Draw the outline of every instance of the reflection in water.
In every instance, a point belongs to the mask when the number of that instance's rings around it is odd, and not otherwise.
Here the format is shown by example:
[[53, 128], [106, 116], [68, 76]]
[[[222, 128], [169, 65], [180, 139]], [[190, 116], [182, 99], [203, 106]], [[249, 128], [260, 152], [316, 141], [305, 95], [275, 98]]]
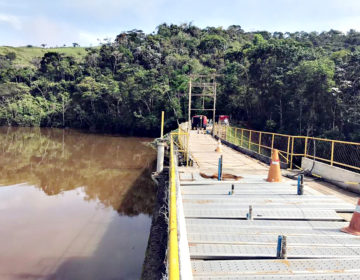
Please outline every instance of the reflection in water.
[[39, 187], [48, 195], [54, 195], [83, 186], [86, 194], [85, 200], [99, 200], [104, 206], [110, 206], [121, 214], [130, 216], [137, 215], [141, 213], [150, 214], [155, 197], [154, 187], [149, 176], [154, 162], [154, 151], [145, 145], [137, 138], [114, 137], [80, 133], [75, 131], [68, 130], [31, 128], [10, 128], [0, 127], [0, 185], [10, 185], [24, 182]]
[[152, 210], [156, 191], [150, 177], [156, 152], [142, 143], [143, 139], [106, 136], [86, 134], [71, 130], [28, 128], [8, 128], [0, 127], [0, 246], [2, 250], [0, 257], [0, 279], [136, 279], [140, 277], [151, 221], [150, 215]]

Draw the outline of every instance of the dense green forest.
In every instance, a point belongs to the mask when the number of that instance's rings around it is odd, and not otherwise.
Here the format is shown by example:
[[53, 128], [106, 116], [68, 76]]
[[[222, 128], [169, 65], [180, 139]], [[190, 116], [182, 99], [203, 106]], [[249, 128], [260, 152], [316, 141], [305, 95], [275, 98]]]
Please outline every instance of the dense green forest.
[[233, 121], [254, 129], [358, 141], [360, 140], [360, 33], [352, 30], [345, 34], [335, 30], [319, 33], [296, 32], [292, 33], [246, 32], [239, 26], [231, 26], [226, 29], [210, 27], [202, 29], [190, 24], [176, 25], [161, 24], [153, 34], [145, 34], [139, 30], [120, 33], [114, 41], [107, 41], [99, 47], [87, 48], [75, 57], [70, 52], [64, 53], [49, 49], [40, 57], [33, 57], [28, 64], [17, 64], [17, 53], [10, 49], [0, 55], [0, 125], [6, 125], [84, 128], [89, 130], [141, 135], [158, 135], [161, 109], [166, 111], [166, 129], [173, 128], [177, 122], [186, 119], [187, 98], [189, 74], [205, 74], [218, 73], [217, 113], [231, 115]]

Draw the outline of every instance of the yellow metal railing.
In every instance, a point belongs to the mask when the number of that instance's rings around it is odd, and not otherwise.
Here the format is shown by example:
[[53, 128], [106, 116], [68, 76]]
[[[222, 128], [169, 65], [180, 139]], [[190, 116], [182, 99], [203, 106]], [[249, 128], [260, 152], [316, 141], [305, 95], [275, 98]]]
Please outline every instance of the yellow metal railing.
[[176, 195], [176, 185], [175, 162], [174, 158], [175, 154], [174, 148], [173, 133], [171, 133], [170, 136], [170, 187], [169, 220], [169, 224], [168, 255], [168, 262], [169, 280], [176, 280], [180, 278], [179, 271], [179, 251], [177, 231], [177, 218]]
[[176, 280], [180, 278], [179, 255], [178, 232], [177, 217], [176, 194], [176, 178], [175, 163], [176, 165], [175, 156], [175, 144], [177, 147], [176, 151], [183, 154], [188, 166], [189, 154], [189, 134], [184, 127], [180, 124], [178, 131], [170, 133], [170, 189], [169, 212], [169, 224], [168, 255], [168, 262], [169, 280]]
[[188, 166], [189, 162], [189, 133], [187, 132], [186, 123], [181, 125], [180, 125], [177, 131], [170, 134], [173, 135], [173, 139], [174, 143], [177, 147], [177, 152], [179, 152], [183, 154], [183, 157], [186, 162], [186, 166]]
[[329, 164], [347, 168], [353, 170], [360, 171], [360, 143], [334, 140], [303, 136], [295, 136], [283, 134], [259, 131], [252, 130], [221, 125], [214, 125], [214, 134], [223, 139], [233, 144], [266, 156], [270, 156], [272, 149], [279, 149], [281, 161], [287, 163], [290, 169], [294, 167], [300, 168], [296, 163], [299, 163], [299, 157], [306, 157], [324, 162]]

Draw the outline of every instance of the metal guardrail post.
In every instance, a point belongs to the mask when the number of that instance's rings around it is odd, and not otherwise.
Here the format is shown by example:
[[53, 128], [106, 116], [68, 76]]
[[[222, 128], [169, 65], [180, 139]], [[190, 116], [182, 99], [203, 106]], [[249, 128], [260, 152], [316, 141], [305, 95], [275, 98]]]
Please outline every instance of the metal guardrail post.
[[307, 149], [308, 141], [308, 137], [305, 137], [304, 152], [304, 157], [307, 157]]
[[243, 129], [241, 129], [241, 148], [243, 145]]
[[252, 205], [249, 205], [249, 210], [246, 216], [247, 220], [253, 220], [253, 210]]
[[221, 181], [222, 179], [222, 170], [223, 160], [223, 156], [221, 155], [218, 162], [218, 181]]
[[334, 143], [336, 142], [332, 141], [331, 148], [331, 161], [330, 162], [331, 166], [333, 166], [334, 160]]
[[234, 184], [232, 184], [231, 189], [231, 190], [230, 194], [233, 195], [234, 193]]
[[274, 139], [275, 135], [276, 134], [272, 133], [272, 137], [271, 150], [273, 150], [274, 146]]
[[290, 146], [290, 136], [288, 136], [287, 151], [287, 164], [289, 162], [289, 158]]
[[186, 150], [187, 148], [186, 155], [186, 165], [188, 168], [189, 162], [189, 157], [190, 159], [189, 152], [190, 154], [189, 147], [189, 133], [187, 133], [186, 137], [187, 141], [187, 145], [185, 146], [187, 146]]
[[280, 235], [278, 236], [277, 253], [277, 258], [280, 259], [287, 259], [287, 239], [285, 235]]
[[298, 176], [297, 190], [297, 194], [299, 195], [303, 195], [304, 188], [303, 184], [304, 180], [304, 174], [303, 176], [302, 174]]
[[248, 145], [248, 149], [251, 150], [251, 141], [252, 131], [250, 130], [249, 136], [249, 140], [248, 138], [249, 142]]
[[259, 135], [259, 142], [258, 153], [261, 154], [261, 144], [262, 132], [260, 132]]

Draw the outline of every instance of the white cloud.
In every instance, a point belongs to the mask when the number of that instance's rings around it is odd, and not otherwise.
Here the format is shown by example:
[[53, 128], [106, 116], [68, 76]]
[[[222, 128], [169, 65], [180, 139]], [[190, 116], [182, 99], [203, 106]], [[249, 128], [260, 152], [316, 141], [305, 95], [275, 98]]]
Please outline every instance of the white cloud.
[[10, 1], [0, 1], [0, 6], [6, 8], [10, 8], [23, 9], [28, 7], [28, 3], [20, 2], [22, 3], [17, 3], [13, 1], [9, 2]]
[[18, 32], [22, 39], [21, 45], [31, 44], [36, 45], [46, 44], [48, 46], [61, 46], [65, 44], [68, 46], [75, 42], [82, 46], [99, 45], [99, 40], [102, 41], [106, 38], [114, 39], [118, 33], [100, 32], [94, 32], [81, 29], [72, 24], [66, 22], [56, 21], [46, 17], [27, 17], [23, 22], [23, 29]]
[[8, 24], [12, 26], [13, 28], [17, 30], [21, 30], [22, 28], [22, 23], [19, 17], [17, 16], [6, 14], [0, 14], [0, 23], [3, 22]]
[[60, 22], [54, 21], [46, 17], [37, 17], [31, 18], [29, 17], [24, 23], [24, 31], [23, 33], [26, 41], [33, 43], [31, 44], [39, 45], [43, 43], [49, 45], [53, 46], [57, 45], [60, 46], [64, 44], [73, 43], [77, 39], [76, 32], [76, 28], [75, 28], [69, 24]]
[[360, 23], [360, 16], [350, 16], [342, 18], [338, 19], [335, 19], [327, 23], [328, 26], [330, 26], [330, 28], [335, 29], [341, 31], [345, 33], [349, 31], [351, 29], [355, 29], [353, 30], [359, 31]]
[[143, 19], [154, 18], [157, 14], [161, 12], [162, 5], [166, 4], [167, 0], [104, 0], [100, 1], [96, 0], [64, 0], [64, 4], [69, 7], [88, 14], [96, 18], [102, 18], [102, 19], [118, 17], [120, 18], [124, 16], [124, 14], [129, 14]]
[[117, 34], [109, 34], [99, 33], [95, 33], [84, 31], [79, 31], [78, 34], [78, 42], [80, 42], [80, 45], [84, 46], [97, 45], [101, 42], [106, 38], [106, 39], [111, 38], [109, 39], [114, 40]]
[[239, 23], [246, 31], [253, 30], [284, 31], [320, 31], [335, 29], [345, 32], [352, 28], [354, 29], [360, 26], [360, 0], [354, 0], [305, 0], [301, 1], [297, 0], [256, 0], [252, 1], [236, 0], [208, 0], [204, 1], [184, 0], [179, 1], [167, 0], [61, 0], [55, 1], [35, 0], [31, 1], [19, 0], [0, 0], [0, 36], [3, 44], [24, 45], [28, 44], [39, 45], [44, 43], [50, 46], [71, 45], [74, 41], [83, 46], [98, 45], [98, 39], [113, 38], [124, 30], [141, 29], [148, 33], [154, 31], [156, 27], [163, 22], [178, 24], [191, 21], [200, 27], [213, 26], [226, 26]]

